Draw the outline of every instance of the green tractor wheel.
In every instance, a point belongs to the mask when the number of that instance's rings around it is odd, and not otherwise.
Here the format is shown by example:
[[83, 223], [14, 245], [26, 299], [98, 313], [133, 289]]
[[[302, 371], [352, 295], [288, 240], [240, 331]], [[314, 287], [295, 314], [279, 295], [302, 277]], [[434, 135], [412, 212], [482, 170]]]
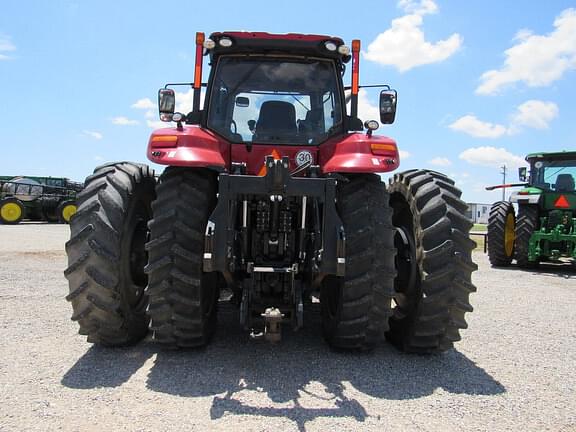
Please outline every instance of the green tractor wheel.
[[488, 229], [488, 253], [490, 262], [492, 266], [509, 266], [514, 256], [515, 242], [515, 236], [516, 220], [513, 206], [510, 202], [504, 201], [500, 201], [493, 204], [490, 210]]
[[5, 224], [17, 224], [21, 221], [24, 216], [24, 206], [21, 201], [15, 198], [11, 197], [0, 200], [0, 221]]
[[529, 245], [532, 234], [539, 228], [539, 209], [537, 205], [520, 204], [518, 214], [516, 229], [516, 241], [515, 256], [518, 266], [524, 268], [531, 268], [538, 265], [538, 261], [529, 261]]
[[57, 208], [56, 214], [60, 223], [64, 223], [69, 224], [72, 217], [77, 211], [77, 203], [73, 200], [66, 200], [59, 204]]

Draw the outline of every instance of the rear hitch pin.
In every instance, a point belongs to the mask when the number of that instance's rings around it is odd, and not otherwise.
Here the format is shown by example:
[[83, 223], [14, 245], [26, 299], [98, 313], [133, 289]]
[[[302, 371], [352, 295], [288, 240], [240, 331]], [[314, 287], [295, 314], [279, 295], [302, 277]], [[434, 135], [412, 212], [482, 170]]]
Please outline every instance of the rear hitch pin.
[[264, 318], [265, 323], [264, 334], [263, 336], [266, 341], [272, 343], [277, 343], [281, 341], [281, 324], [284, 316], [279, 309], [272, 307], [266, 309], [264, 313], [260, 315]]

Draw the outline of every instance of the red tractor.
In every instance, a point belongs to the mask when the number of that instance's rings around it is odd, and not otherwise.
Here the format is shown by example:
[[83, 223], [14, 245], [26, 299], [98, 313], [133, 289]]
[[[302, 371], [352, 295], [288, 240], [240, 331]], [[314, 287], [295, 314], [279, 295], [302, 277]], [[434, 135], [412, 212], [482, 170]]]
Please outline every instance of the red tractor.
[[[69, 281], [73, 316], [88, 341], [113, 347], [138, 342], [152, 329], [155, 341], [168, 348], [206, 346], [215, 332], [220, 291], [225, 288], [238, 308], [240, 325], [275, 342], [282, 326], [303, 327], [304, 310], [319, 299], [324, 337], [333, 348], [371, 350], [384, 337], [404, 351], [424, 353], [444, 351], [460, 339], [459, 330], [466, 328], [465, 313], [472, 311], [468, 298], [475, 291], [470, 274], [477, 268], [470, 258], [474, 243], [468, 236], [472, 223], [465, 215], [467, 208], [452, 180], [435, 171], [413, 170], [396, 174], [387, 188], [378, 174], [393, 171], [400, 165], [395, 140], [373, 134], [379, 122], [358, 119], [359, 67], [360, 41], [354, 39], [350, 50], [340, 38], [315, 35], [228, 32], [196, 35], [196, 57], [192, 111], [186, 114], [175, 112], [175, 94], [170, 84], [159, 91], [160, 119], [175, 122], [176, 127], [157, 130], [150, 136], [147, 155], [152, 162], [168, 166], [158, 180], [146, 165], [124, 162], [106, 164], [95, 169], [78, 199], [78, 211], [71, 221], [71, 237], [66, 246], [69, 264], [65, 274]], [[394, 122], [397, 94], [387, 86], [380, 86], [380, 122], [388, 124]], [[207, 84], [202, 83], [202, 60], [207, 54], [212, 68]], [[342, 78], [348, 62], [352, 60], [352, 86], [344, 86]], [[201, 107], [202, 88], [206, 99]]]

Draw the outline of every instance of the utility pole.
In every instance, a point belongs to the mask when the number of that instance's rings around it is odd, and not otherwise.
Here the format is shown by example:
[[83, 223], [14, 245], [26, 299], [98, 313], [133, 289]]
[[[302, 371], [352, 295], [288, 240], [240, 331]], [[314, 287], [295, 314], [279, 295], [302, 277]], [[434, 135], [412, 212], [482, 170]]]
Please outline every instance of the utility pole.
[[[505, 185], [506, 183], [506, 177], [507, 169], [506, 165], [504, 165], [500, 168], [502, 169], [501, 174], [503, 175], [503, 179], [502, 184]], [[505, 201], [506, 192], [506, 188], [504, 186], [502, 189], [502, 201]]]

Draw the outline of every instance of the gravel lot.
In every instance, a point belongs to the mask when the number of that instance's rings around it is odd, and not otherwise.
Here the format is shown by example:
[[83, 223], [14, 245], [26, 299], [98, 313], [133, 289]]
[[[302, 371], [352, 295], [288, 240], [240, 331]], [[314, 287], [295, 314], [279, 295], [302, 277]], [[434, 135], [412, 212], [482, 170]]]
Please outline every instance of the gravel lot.
[[186, 352], [161, 352], [150, 340], [128, 349], [106, 349], [90, 346], [77, 332], [76, 324], [70, 321], [71, 308], [64, 299], [68, 289], [62, 272], [66, 264], [64, 245], [68, 235], [67, 225], [26, 224], [0, 227], [0, 431], [62, 430], [66, 431], [259, 430], [343, 430], [406, 431], [533, 430], [576, 431], [576, 274], [568, 268], [546, 266], [538, 273], [515, 269], [491, 270], [483, 253], [474, 254], [480, 268], [473, 276], [479, 292], [471, 297], [476, 311], [468, 316], [469, 325], [455, 351], [432, 357], [405, 355], [384, 344], [371, 354], [345, 354], [329, 351], [321, 337], [318, 312], [306, 317], [307, 329], [295, 334], [285, 333], [282, 344], [275, 346], [249, 340], [237, 325], [237, 312], [226, 305], [221, 308], [219, 330], [213, 343], [205, 350]]

